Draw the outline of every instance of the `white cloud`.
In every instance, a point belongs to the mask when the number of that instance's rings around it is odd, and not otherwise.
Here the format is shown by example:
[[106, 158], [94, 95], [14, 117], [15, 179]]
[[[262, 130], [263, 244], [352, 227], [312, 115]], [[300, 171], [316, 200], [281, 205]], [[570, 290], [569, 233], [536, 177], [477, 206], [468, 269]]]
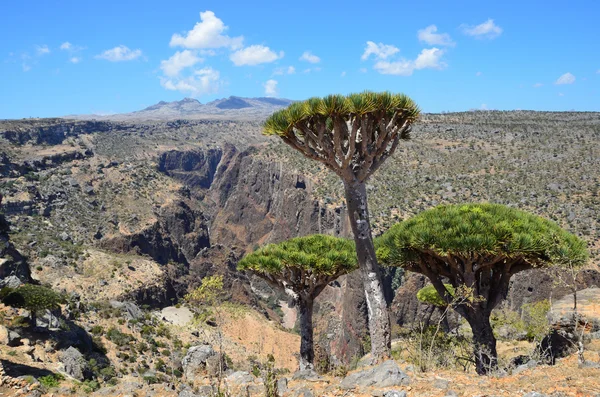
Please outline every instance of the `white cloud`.
[[271, 79], [269, 80], [262, 85], [265, 89], [265, 95], [268, 96], [277, 96], [277, 86], [278, 82], [275, 80]]
[[440, 59], [444, 56], [444, 51], [435, 47], [430, 49], [423, 49], [415, 60], [408, 60], [402, 59], [398, 61], [389, 62], [387, 61], [379, 61], [374, 65], [374, 69], [380, 73], [384, 74], [406, 76], [412, 75], [415, 70], [426, 69], [428, 68], [442, 70], [448, 65]]
[[537, 83], [533, 85], [534, 88], [538, 88], [543, 86], [543, 84], [541, 83]]
[[184, 50], [182, 51], [178, 51], [172, 56], [167, 60], [162, 60], [160, 67], [163, 72], [166, 76], [173, 77], [179, 74], [181, 70], [194, 65], [204, 60], [201, 58], [196, 56], [192, 51], [188, 50]]
[[138, 58], [142, 55], [142, 51], [140, 49], [132, 50], [127, 47], [123, 45], [121, 45], [108, 50], [96, 56], [97, 59], [103, 59], [112, 62], [130, 61]]
[[480, 77], [482, 74], [482, 72], [478, 71], [476, 74], [477, 77]]
[[503, 31], [503, 29], [495, 24], [492, 18], [476, 26], [462, 24], [461, 27], [464, 34], [477, 38], [483, 38], [492, 39], [500, 36]]
[[235, 49], [241, 48], [244, 40], [243, 36], [232, 37], [222, 34], [229, 29], [212, 11], [200, 12], [200, 18], [201, 22], [196, 23], [193, 29], [189, 31], [183, 36], [179, 34], [173, 34], [170, 43], [170, 47], [179, 46], [190, 49], [199, 49], [218, 48], [225, 47]]
[[69, 60], [69, 62], [76, 64], [81, 62], [82, 58], [78, 57], [71, 57]]
[[450, 46], [455, 46], [455, 44], [447, 33], [436, 33], [437, 29], [436, 25], [431, 25], [427, 27], [418, 31], [418, 37], [419, 41], [425, 42], [429, 45]]
[[576, 79], [574, 75], [568, 72], [559, 77], [556, 81], [555, 84], [558, 85], [568, 84], [572, 84], [574, 83]]
[[282, 51], [278, 54], [274, 52], [268, 47], [260, 45], [253, 45], [239, 50], [230, 55], [230, 60], [237, 66], [248, 65], [252, 66], [264, 63], [269, 63], [282, 58], [284, 56], [284, 52]]
[[60, 49], [61, 50], [71, 50], [73, 46], [72, 45], [70, 42], [65, 42], [61, 44]]
[[36, 46], [36, 54], [39, 56], [45, 55], [50, 53], [50, 50], [48, 46], [47, 45], [43, 45], [39, 46], [40, 45]]
[[367, 45], [363, 54], [361, 57], [361, 60], [367, 60], [371, 55], [375, 55], [376, 59], [382, 60], [387, 58], [401, 51], [396, 47], [392, 45], [386, 45], [382, 43], [377, 44], [371, 41], [367, 41]]
[[448, 65], [440, 60], [444, 54], [444, 51], [434, 47], [430, 49], [423, 49], [415, 61], [415, 69], [423, 69], [427, 68], [438, 69], [443, 69]]
[[273, 75], [289, 75], [297, 73], [295, 67], [291, 66], [290, 66], [286, 68], [285, 67], [281, 67], [277, 68], [273, 71]]
[[320, 62], [321, 60], [319, 57], [313, 54], [309, 51], [305, 51], [299, 59], [300, 61], [304, 61], [315, 64]]
[[346, 76], [346, 71], [342, 71], [340, 77], [342, 77], [342, 78]]
[[190, 76], [182, 78], [169, 78], [161, 77], [161, 84], [166, 90], [178, 91], [195, 96], [199, 96], [203, 95], [216, 93], [220, 87], [220, 73], [216, 70], [208, 67], [196, 71]]

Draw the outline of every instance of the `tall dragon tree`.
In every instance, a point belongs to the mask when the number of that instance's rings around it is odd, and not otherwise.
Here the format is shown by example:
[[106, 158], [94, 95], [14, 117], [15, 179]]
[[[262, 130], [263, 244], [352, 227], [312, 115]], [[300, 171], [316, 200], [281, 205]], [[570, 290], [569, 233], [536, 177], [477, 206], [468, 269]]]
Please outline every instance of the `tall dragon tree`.
[[365, 182], [393, 154], [401, 140], [408, 139], [411, 126], [418, 118], [420, 111], [417, 105], [407, 96], [400, 94], [364, 92], [347, 96], [333, 95], [322, 98], [312, 98], [302, 102], [294, 103], [287, 108], [275, 113], [265, 121], [264, 134], [278, 136], [287, 144], [307, 157], [323, 164], [341, 178], [344, 186], [349, 218], [354, 237], [359, 266], [364, 286], [368, 310], [372, 357], [375, 362], [390, 356], [391, 345], [390, 320], [384, 295], [381, 273], [375, 253], [370, 224]]
[[[507, 295], [511, 277], [516, 273], [534, 268], [555, 266], [568, 268], [582, 266], [586, 262], [588, 255], [585, 242], [552, 222], [536, 215], [499, 204], [483, 204], [444, 205], [425, 211], [410, 219], [396, 224], [378, 239], [378, 255], [382, 262], [427, 276], [440, 297], [468, 322], [473, 332], [473, 344], [476, 369], [479, 374], [485, 374], [497, 368], [496, 342], [490, 322], [491, 312]], [[456, 300], [457, 290], [466, 297]], [[452, 288], [447, 288], [445, 283], [449, 283]]]
[[238, 264], [238, 270], [248, 270], [262, 278], [273, 286], [284, 290], [298, 308], [301, 338], [300, 355], [300, 370], [314, 369], [313, 327], [312, 318], [314, 301], [327, 285], [342, 275], [356, 269], [357, 263], [354, 245], [350, 240], [324, 235], [311, 235], [291, 239], [278, 244], [271, 244], [245, 256]]

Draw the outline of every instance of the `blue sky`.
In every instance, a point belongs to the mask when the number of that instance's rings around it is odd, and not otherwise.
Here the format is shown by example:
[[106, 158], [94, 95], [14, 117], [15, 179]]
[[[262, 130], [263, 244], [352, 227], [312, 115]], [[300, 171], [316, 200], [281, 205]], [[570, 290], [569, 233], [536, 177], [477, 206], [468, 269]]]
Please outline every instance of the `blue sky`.
[[0, 30], [0, 118], [42, 117], [92, 113], [103, 114], [138, 110], [162, 100], [171, 101], [193, 96], [203, 102], [229, 96], [275, 96], [295, 99], [368, 90], [403, 92], [414, 98], [425, 112], [458, 111], [473, 109], [600, 110], [600, 32], [597, 19], [600, 14], [599, 1], [440, 1], [298, 1], [113, 1], [23, 0], [3, 3]]

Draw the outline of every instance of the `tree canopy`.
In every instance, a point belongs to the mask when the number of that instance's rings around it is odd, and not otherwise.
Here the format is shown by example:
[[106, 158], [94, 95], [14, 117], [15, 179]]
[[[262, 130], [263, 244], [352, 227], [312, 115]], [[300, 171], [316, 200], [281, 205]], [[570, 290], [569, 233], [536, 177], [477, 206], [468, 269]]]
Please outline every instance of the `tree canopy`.
[[448, 267], [454, 265], [456, 257], [464, 261], [476, 263], [475, 272], [478, 267], [490, 266], [508, 261], [518, 268], [543, 266], [552, 264], [578, 266], [582, 265], [586, 262], [588, 255], [585, 242], [574, 235], [560, 228], [556, 223], [530, 213], [502, 205], [486, 203], [476, 204], [444, 205], [425, 211], [406, 221], [394, 225], [378, 242], [378, 256], [388, 264], [402, 266], [418, 272], [421, 265], [417, 263], [425, 255], [440, 261], [448, 262]]
[[420, 110], [414, 101], [404, 94], [394, 94], [387, 92], [378, 93], [366, 91], [361, 93], [346, 95], [330, 95], [323, 98], [317, 97], [291, 104], [288, 108], [276, 112], [267, 119], [264, 125], [264, 134], [269, 135], [278, 135], [289, 145], [300, 151], [306, 156], [321, 162], [341, 176], [348, 176], [348, 171], [353, 172], [358, 180], [363, 181], [376, 170], [383, 161], [394, 152], [399, 139], [409, 138], [410, 126], [419, 118]]
[[[273, 283], [285, 288], [295, 289], [313, 284], [319, 279], [326, 283], [338, 277], [342, 274], [350, 272], [357, 268], [357, 261], [354, 244], [351, 240], [324, 235], [317, 234], [304, 237], [293, 238], [278, 244], [270, 244], [244, 257], [238, 264], [238, 270], [249, 270]], [[311, 283], [309, 279], [315, 279]]]

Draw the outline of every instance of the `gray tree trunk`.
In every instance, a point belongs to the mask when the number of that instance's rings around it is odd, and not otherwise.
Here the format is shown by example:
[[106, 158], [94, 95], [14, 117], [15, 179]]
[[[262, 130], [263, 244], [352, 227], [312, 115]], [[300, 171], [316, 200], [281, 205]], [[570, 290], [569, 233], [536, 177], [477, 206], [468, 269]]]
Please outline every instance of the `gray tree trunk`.
[[298, 306], [300, 330], [301, 341], [300, 352], [300, 370], [310, 369], [314, 369], [314, 355], [313, 332], [313, 325], [312, 321], [314, 300], [312, 298], [300, 297], [298, 300]]
[[366, 187], [364, 183], [344, 181], [345, 191], [349, 217], [354, 237], [359, 267], [363, 281], [368, 310], [368, 322], [371, 341], [371, 352], [375, 363], [390, 357], [391, 353], [391, 336], [389, 315], [384, 293], [381, 272], [376, 256], [370, 226], [369, 215], [367, 201]]
[[473, 334], [473, 345], [476, 367], [476, 372], [480, 375], [485, 375], [498, 369], [496, 341], [490, 322], [490, 314], [487, 312], [475, 312], [465, 318], [470, 324]]

